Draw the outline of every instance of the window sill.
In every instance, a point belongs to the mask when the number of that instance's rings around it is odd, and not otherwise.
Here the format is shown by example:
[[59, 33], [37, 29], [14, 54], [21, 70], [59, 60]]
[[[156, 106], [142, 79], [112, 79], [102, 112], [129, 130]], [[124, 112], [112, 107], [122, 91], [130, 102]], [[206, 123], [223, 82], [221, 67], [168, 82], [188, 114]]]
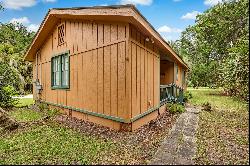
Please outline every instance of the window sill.
[[70, 86], [54, 86], [50, 88], [53, 90], [59, 89], [60, 91], [60, 89], [65, 90], [70, 90], [69, 87]]

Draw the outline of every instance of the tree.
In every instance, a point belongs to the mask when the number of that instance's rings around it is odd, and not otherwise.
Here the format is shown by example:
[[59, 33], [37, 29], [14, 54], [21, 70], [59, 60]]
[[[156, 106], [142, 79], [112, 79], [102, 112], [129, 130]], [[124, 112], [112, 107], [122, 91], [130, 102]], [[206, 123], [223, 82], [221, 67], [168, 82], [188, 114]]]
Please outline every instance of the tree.
[[249, 42], [249, 4], [248, 0], [233, 0], [231, 1], [227, 1], [214, 6], [209, 9], [202, 14], [198, 15], [196, 19], [195, 25], [188, 27], [182, 34], [180, 41], [180, 45], [179, 52], [183, 57], [187, 59], [187, 62], [191, 68], [191, 72], [190, 81], [193, 86], [222, 86], [227, 94], [239, 96], [248, 99], [248, 92], [249, 56], [248, 50]]
[[[24, 57], [25, 51], [30, 43], [34, 35], [34, 32], [31, 32], [27, 31], [26, 27], [20, 24], [14, 24], [10, 23], [4, 24], [0, 23], [0, 75], [4, 76], [4, 81], [5, 79], [6, 84], [13, 86], [15, 89], [19, 94], [23, 94], [28, 91], [31, 91], [32, 83], [32, 67], [31, 63], [24, 61]], [[8, 74], [4, 74], [7, 70]]]

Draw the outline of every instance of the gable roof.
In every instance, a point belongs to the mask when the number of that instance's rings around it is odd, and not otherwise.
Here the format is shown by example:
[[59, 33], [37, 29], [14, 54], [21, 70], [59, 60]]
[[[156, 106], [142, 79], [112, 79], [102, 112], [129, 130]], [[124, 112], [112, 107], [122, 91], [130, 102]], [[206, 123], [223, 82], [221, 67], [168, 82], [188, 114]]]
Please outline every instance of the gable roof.
[[41, 24], [32, 42], [27, 51], [25, 56], [25, 60], [33, 61], [34, 56], [37, 51], [42, 45], [46, 39], [49, 33], [60, 19], [72, 19], [93, 20], [100, 20], [119, 21], [126, 22], [130, 23], [142, 31], [151, 36], [154, 40], [156, 45], [173, 58], [175, 59], [187, 69], [188, 69], [188, 66], [161, 36], [154, 28], [146, 19], [136, 8], [134, 5], [115, 5], [111, 6], [100, 6], [88, 7], [66, 8], [54, 8], [49, 10]]

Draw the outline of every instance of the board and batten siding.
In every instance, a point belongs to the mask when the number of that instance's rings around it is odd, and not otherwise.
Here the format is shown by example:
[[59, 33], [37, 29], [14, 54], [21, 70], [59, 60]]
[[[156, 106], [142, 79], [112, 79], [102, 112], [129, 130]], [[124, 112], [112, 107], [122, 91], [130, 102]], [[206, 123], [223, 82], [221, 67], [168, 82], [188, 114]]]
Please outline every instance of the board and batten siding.
[[[65, 41], [62, 45], [58, 45], [58, 32], [56, 27], [44, 43], [33, 63], [33, 72], [34, 80], [38, 78], [44, 88], [39, 96], [42, 101], [81, 109], [97, 113], [115, 117], [119, 117], [123, 119], [136, 119], [141, 115], [152, 109], [157, 109], [160, 103], [160, 91], [159, 87], [160, 83], [160, 59], [158, 49], [150, 42], [146, 42], [146, 37], [134, 27], [130, 24], [126, 23], [72, 20], [63, 20], [57, 25], [65, 24]], [[70, 71], [70, 78], [69, 89], [51, 89], [51, 58], [55, 55], [66, 52], [69, 51]], [[93, 122], [101, 121], [85, 114], [74, 112], [75, 116], [88, 120], [92, 118]], [[119, 128], [118, 124], [113, 123], [113, 128]], [[136, 128], [146, 123], [136, 124]], [[37, 100], [38, 98], [34, 90], [34, 96]]]
[[[88, 110], [89, 111], [112, 116], [119, 117], [126, 119], [130, 118], [128, 107], [126, 107], [126, 80], [126, 64], [125, 60], [128, 51], [127, 46], [127, 41], [129, 30], [129, 25], [124, 23], [118, 23], [70, 20], [60, 22], [65, 24], [65, 41], [62, 45], [58, 46], [58, 34], [56, 27], [46, 40], [42, 48], [38, 57], [38, 61], [33, 61], [33, 72], [34, 80], [37, 78], [36, 73], [37, 63], [38, 65], [38, 77], [43, 87], [42, 93], [40, 95], [40, 99], [47, 102]], [[51, 89], [51, 59], [53, 55], [62, 53], [69, 50], [70, 68], [70, 87], [68, 90], [62, 89]], [[35, 91], [33, 96], [37, 99]]]
[[160, 97], [160, 89], [159, 91], [160, 83], [160, 59], [159, 55], [158, 50], [151, 42], [146, 42], [146, 37], [132, 26], [130, 24], [130, 37], [129, 41], [130, 55], [131, 62], [130, 66], [125, 66], [130, 69], [131, 76], [131, 117], [133, 118], [148, 111], [150, 109], [159, 107]]

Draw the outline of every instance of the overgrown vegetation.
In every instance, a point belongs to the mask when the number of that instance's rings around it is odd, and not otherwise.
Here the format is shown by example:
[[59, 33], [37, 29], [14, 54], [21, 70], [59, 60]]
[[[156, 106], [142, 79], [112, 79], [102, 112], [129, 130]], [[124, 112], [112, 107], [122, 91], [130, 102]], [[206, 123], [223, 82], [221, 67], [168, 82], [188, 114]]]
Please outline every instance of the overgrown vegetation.
[[195, 25], [188, 27], [182, 34], [181, 39], [172, 44], [174, 49], [178, 52], [189, 65], [191, 69], [188, 78], [189, 86], [196, 87], [202, 86], [211, 87], [223, 87], [225, 94], [236, 96], [248, 100], [249, 68], [249, 0], [231, 0], [229, 1], [224, 1], [212, 7], [203, 13], [197, 16], [195, 23]]
[[187, 91], [185, 91], [183, 97], [183, 102], [186, 103], [187, 102], [193, 97], [191, 92]]
[[202, 111], [199, 115], [199, 126], [197, 136], [197, 142], [198, 146], [195, 161], [196, 159], [196, 164], [204, 165], [211, 164], [220, 165], [245, 164], [249, 164], [249, 132], [248, 134], [249, 119], [248, 104], [241, 100], [239, 100], [233, 97], [226, 96], [222, 94], [223, 90], [221, 89], [213, 89], [207, 88], [191, 89], [190, 87], [189, 91], [193, 94], [193, 98], [189, 101], [193, 104], [199, 106], [204, 106], [203, 103], [209, 103], [208, 106], [211, 106], [212, 111]]
[[32, 92], [32, 67], [31, 63], [24, 61], [24, 57], [25, 51], [34, 36], [34, 32], [29, 32], [26, 27], [20, 24], [16, 23], [15, 24], [9, 23], [4, 24], [0, 22], [0, 81], [0, 107], [10, 107], [15, 105], [14, 101], [11, 97], [11, 95], [18, 94], [24, 94]]
[[185, 112], [185, 109], [183, 105], [175, 103], [168, 103], [166, 106], [168, 111], [172, 114], [181, 113]]
[[17, 104], [18, 103], [18, 99], [14, 98], [11, 97], [14, 96], [16, 93], [15, 89], [11, 86], [10, 85], [2, 86], [0, 83], [0, 107], [11, 107]]

